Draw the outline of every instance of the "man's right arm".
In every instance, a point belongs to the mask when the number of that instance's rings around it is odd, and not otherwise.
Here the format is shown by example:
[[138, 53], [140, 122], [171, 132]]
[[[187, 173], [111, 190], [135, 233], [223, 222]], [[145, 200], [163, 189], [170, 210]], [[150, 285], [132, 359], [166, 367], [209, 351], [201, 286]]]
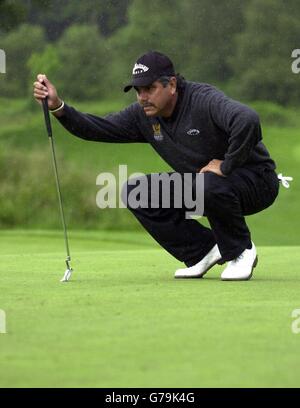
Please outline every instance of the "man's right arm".
[[131, 105], [125, 109], [118, 113], [111, 114], [103, 118], [95, 115], [80, 112], [73, 108], [65, 104], [61, 115], [57, 116], [57, 118], [62, 125], [72, 134], [83, 139], [93, 141], [125, 143], [132, 142], [147, 142], [141, 134], [136, 123], [138, 106], [135, 104]]
[[53, 114], [68, 131], [76, 136], [86, 140], [109, 142], [117, 142], [121, 143], [136, 142], [147, 142], [141, 134], [137, 125], [137, 120], [139, 107], [138, 104], [134, 104], [125, 109], [121, 112], [109, 115], [103, 118], [89, 114], [80, 112], [66, 104], [61, 109], [62, 101], [58, 96], [56, 89], [44, 74], [38, 74], [37, 80], [34, 84], [34, 96], [38, 103], [42, 105], [42, 101], [46, 96], [48, 99], [48, 106], [50, 110], [56, 110]]

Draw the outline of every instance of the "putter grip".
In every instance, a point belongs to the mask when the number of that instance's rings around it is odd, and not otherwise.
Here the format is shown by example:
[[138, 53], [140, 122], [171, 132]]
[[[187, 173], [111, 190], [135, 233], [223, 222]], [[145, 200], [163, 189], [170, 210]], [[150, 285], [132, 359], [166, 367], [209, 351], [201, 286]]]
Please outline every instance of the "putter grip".
[[50, 118], [48, 104], [48, 99], [46, 96], [46, 98], [42, 100], [44, 115], [46, 128], [47, 128], [48, 137], [52, 137], [52, 130]]

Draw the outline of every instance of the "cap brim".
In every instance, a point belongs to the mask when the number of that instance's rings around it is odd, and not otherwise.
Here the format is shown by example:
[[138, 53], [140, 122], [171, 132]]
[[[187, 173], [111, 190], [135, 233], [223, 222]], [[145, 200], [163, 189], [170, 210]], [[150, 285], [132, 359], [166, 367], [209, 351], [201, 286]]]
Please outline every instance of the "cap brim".
[[123, 90], [125, 93], [132, 89], [133, 85], [129, 85], [125, 86]]
[[127, 92], [133, 88], [131, 87], [140, 86], [148, 86], [152, 84], [158, 78], [150, 77], [140, 77], [142, 78], [137, 78], [133, 79], [131, 83], [124, 87], [124, 92]]

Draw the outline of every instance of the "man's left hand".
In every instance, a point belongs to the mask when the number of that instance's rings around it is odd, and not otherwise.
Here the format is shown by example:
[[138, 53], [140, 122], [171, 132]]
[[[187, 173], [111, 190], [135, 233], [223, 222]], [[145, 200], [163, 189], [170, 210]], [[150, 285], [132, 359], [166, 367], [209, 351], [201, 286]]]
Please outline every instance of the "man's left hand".
[[204, 167], [200, 170], [200, 173], [211, 172], [223, 177], [227, 177], [222, 173], [221, 168], [222, 160], [214, 159], [213, 159]]

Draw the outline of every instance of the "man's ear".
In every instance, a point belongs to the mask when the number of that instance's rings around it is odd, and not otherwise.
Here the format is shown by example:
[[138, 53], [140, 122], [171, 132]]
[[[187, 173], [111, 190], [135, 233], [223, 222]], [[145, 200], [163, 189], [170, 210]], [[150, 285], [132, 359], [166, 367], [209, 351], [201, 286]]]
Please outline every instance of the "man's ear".
[[177, 90], [177, 80], [175, 76], [171, 78], [169, 82], [170, 88], [171, 86], [171, 92], [173, 96], [176, 92]]

